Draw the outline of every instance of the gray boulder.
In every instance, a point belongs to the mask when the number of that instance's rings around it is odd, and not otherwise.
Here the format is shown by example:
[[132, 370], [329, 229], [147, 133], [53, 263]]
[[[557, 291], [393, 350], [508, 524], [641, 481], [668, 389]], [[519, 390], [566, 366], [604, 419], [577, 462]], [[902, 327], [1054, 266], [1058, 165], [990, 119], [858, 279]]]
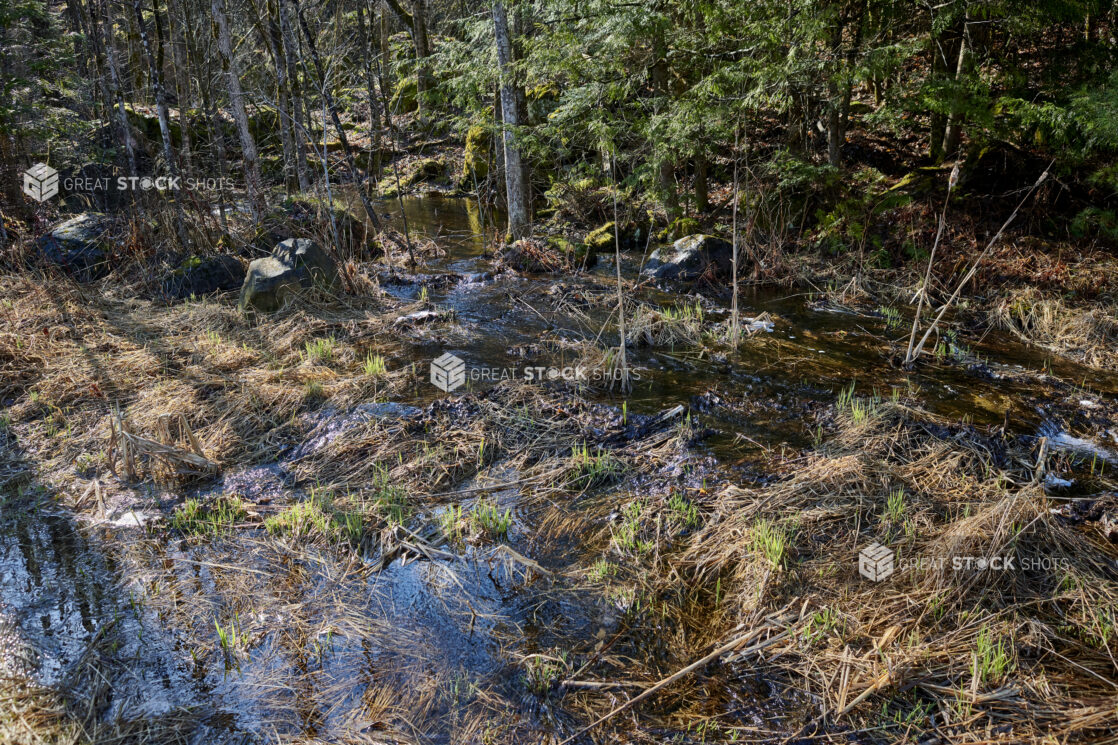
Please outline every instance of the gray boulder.
[[108, 237], [114, 222], [110, 216], [101, 213], [87, 212], [58, 225], [36, 241], [38, 249], [47, 260], [63, 268], [79, 281], [86, 282], [98, 279], [108, 274], [111, 268], [108, 255], [109, 244]]
[[317, 288], [334, 293], [341, 286], [336, 263], [325, 251], [311, 240], [291, 238], [282, 242], [274, 248], [270, 256], [251, 261], [241, 290], [239, 306], [242, 310], [252, 308], [262, 311], [273, 311], [281, 307], [288, 297], [306, 289]]
[[661, 247], [652, 253], [642, 273], [661, 279], [670, 279], [688, 281], [694, 280], [706, 275], [722, 275], [729, 274], [732, 268], [732, 243], [710, 235], [695, 234], [678, 239], [670, 246]]
[[233, 290], [242, 286], [246, 274], [244, 266], [233, 256], [223, 255], [204, 259], [193, 255], [187, 259], [163, 281], [163, 294], [173, 298], [180, 299], [211, 294], [215, 292]]

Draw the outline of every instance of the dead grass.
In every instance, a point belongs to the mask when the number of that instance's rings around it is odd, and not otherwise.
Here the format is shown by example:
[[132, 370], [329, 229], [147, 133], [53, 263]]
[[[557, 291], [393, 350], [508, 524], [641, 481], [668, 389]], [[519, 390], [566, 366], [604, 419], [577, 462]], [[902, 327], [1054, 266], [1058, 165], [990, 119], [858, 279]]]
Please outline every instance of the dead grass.
[[1012, 333], [1022, 340], [1096, 368], [1111, 370], [1118, 369], [1118, 308], [1098, 304], [1083, 308], [1069, 306], [1058, 297], [1046, 295], [1035, 289], [1025, 289], [1001, 300], [988, 311], [989, 324]]
[[[819, 701], [815, 716], [800, 734], [824, 733], [833, 728], [886, 726], [904, 740], [932, 734], [953, 742], [986, 742], [993, 734], [1017, 742], [1101, 742], [1114, 723], [1116, 696], [1113, 621], [1118, 588], [1111, 566], [1118, 552], [1097, 533], [1076, 531], [1053, 517], [1043, 491], [1027, 465], [1037, 454], [1006, 452], [1007, 443], [943, 422], [899, 403], [879, 403], [866, 415], [840, 410], [830, 436], [791, 477], [770, 486], [725, 488], [707, 504], [708, 522], [682, 554], [696, 584], [719, 584], [725, 593], [724, 624], [741, 618], [746, 629], [791, 604], [790, 634], [757, 669]], [[926, 561], [876, 583], [858, 576], [857, 553], [876, 539], [897, 552], [898, 561]], [[952, 562], [1014, 556], [1016, 571], [960, 569]], [[773, 562], [774, 540], [787, 561]]]

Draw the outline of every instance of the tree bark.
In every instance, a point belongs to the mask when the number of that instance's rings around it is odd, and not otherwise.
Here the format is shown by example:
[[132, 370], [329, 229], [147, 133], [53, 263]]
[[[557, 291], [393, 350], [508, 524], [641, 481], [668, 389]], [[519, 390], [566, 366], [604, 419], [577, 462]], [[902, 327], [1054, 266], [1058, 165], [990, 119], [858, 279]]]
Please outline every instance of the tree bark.
[[429, 49], [427, 33], [425, 0], [412, 0], [412, 32], [417, 64], [416, 70], [417, 80], [417, 99], [421, 115], [426, 115], [430, 106], [429, 93], [431, 86], [429, 64], [428, 66]]
[[[955, 154], [961, 140], [964, 115], [962, 111], [963, 104], [961, 95], [957, 87], [953, 97], [951, 110], [948, 117], [945, 129], [942, 148], [944, 157], [949, 157]], [[961, 35], [955, 75], [955, 83], [956, 87], [961, 85], [968, 69], [970, 57], [970, 41], [966, 14], [964, 14], [963, 25], [963, 31]]]
[[119, 132], [126, 153], [129, 170], [129, 175], [134, 177], [138, 175], [135, 145], [126, 112], [123, 91], [123, 85], [120, 74], [113, 30], [114, 15], [112, 6], [108, 0], [102, 0], [101, 7], [103, 41], [110, 78], [111, 90], [117, 112]]
[[295, 158], [295, 169], [300, 192], [308, 192], [311, 187], [308, 163], [306, 157], [306, 146], [309, 139], [303, 114], [303, 100], [301, 88], [298, 78], [298, 70], [296, 58], [298, 46], [293, 27], [285, 0], [269, 0], [272, 15], [278, 21], [283, 53], [283, 61], [290, 92], [291, 125]]
[[[224, 133], [222, 123], [215, 109], [211, 77], [206, 75], [198, 76], [199, 91], [210, 137], [210, 145], [215, 156], [221, 183], [219, 189], [218, 212], [221, 229], [224, 234], [229, 234], [224, 188], [228, 175]], [[194, 44], [188, 44], [187, 53], [188, 59], [196, 70], [202, 65], [194, 65], [193, 61], [200, 59], [201, 53]]]
[[[169, 174], [173, 178], [179, 175], [171, 137], [168, 108], [162, 73], [152, 50], [141, 8], [141, 0], [133, 0], [133, 9], [143, 51], [149, 67], [149, 73], [156, 100], [159, 125], [165, 158]], [[189, 247], [181, 201], [173, 194], [174, 217], [176, 232], [184, 250]]]
[[[380, 123], [381, 119], [379, 103], [377, 98], [375, 82], [376, 78], [372, 61], [371, 40], [367, 28], [363, 6], [364, 0], [357, 1], [358, 42], [363, 54], [363, 59], [365, 70], [366, 92], [369, 110], [369, 127], [371, 135], [371, 151], [367, 171], [375, 181], [379, 179], [381, 170], [381, 155], [382, 141]], [[370, 10], [370, 24], [372, 19], [372, 14]]]
[[[660, 159], [657, 169], [657, 180], [666, 215], [669, 223], [679, 218], [681, 213], [675, 182], [675, 166], [671, 158], [665, 154]], [[662, 99], [661, 106], [665, 105], [671, 93], [670, 87], [669, 72], [663, 40], [658, 38], [654, 46], [655, 60], [650, 70], [651, 81], [654, 88]]]
[[708, 167], [708, 161], [704, 155], [701, 155], [696, 158], [695, 167], [695, 181], [694, 185], [695, 207], [697, 212], [701, 214], [707, 212], [709, 208]]
[[289, 94], [282, 38], [275, 14], [266, 6], [262, 14], [256, 6], [255, 0], [252, 0], [253, 11], [258, 20], [255, 25], [271, 60], [276, 80], [276, 110], [283, 154], [285, 189], [290, 193], [292, 189], [297, 188], [295, 144], [292, 134], [291, 119], [289, 108]]
[[506, 186], [506, 195], [508, 210], [508, 235], [513, 240], [524, 237], [529, 229], [529, 210], [524, 171], [516, 130], [521, 124], [520, 114], [518, 110], [512, 66], [512, 48], [506, 11], [503, 2], [497, 0], [493, 6], [493, 12], [496, 46], [501, 82], [501, 103], [504, 123], [503, 134]]
[[218, 33], [218, 47], [222, 60], [222, 67], [226, 77], [232, 111], [241, 144], [243, 165], [250, 208], [255, 219], [261, 219], [267, 210], [259, 168], [256, 144], [250, 130], [240, 79], [240, 74], [233, 54], [231, 34], [226, 13], [225, 0], [212, 0], [211, 6]]
[[186, 49], [187, 43], [187, 13], [185, 5], [181, 1], [177, 4], [179, 15], [177, 20], [169, 3], [168, 8], [168, 20], [171, 25], [172, 58], [176, 73], [175, 79], [182, 143], [181, 151], [185, 170], [188, 174], [193, 172], [193, 145], [189, 112], [192, 108], [192, 88], [188, 69]]
[[[356, 166], [351, 147], [339, 117], [337, 108], [325, 76], [325, 71], [313, 36], [310, 31], [305, 15], [297, 0], [292, 0], [304, 39], [310, 52], [315, 69], [321, 88], [324, 105], [328, 110], [330, 117], [339, 137], [350, 173], [356, 174]], [[382, 224], [363, 189], [358, 192], [370, 223], [376, 230], [380, 230]]]

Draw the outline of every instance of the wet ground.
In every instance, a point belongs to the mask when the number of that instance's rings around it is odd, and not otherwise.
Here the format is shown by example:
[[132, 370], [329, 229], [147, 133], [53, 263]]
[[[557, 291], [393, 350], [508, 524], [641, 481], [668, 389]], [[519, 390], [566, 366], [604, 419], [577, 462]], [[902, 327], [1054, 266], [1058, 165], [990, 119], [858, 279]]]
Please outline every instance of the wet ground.
[[[526, 276], [497, 271], [492, 254], [492, 221], [467, 200], [429, 197], [404, 200], [408, 228], [446, 251], [417, 274], [381, 270], [381, 287], [400, 299], [427, 298], [434, 309], [453, 311], [453, 323], [415, 319], [423, 333], [399, 335], [404, 359], [388, 360], [389, 369], [413, 362], [425, 370], [432, 360], [448, 352], [464, 360], [471, 380], [450, 395], [431, 385], [416, 386], [406, 397], [340, 410], [328, 405], [306, 416], [301, 441], [284, 443], [275, 460], [228, 471], [216, 482], [177, 491], [146, 490], [141, 506], [91, 522], [42, 499], [31, 502], [12, 494], [0, 508], [0, 664], [48, 686], [70, 681], [96, 657], [102, 717], [139, 718], [187, 707], [197, 713], [192, 742], [251, 742], [304, 737], [330, 741], [558, 741], [587, 721], [581, 707], [589, 695], [621, 700], [618, 689], [563, 694], [533, 681], [577, 668], [630, 623], [633, 597], [604, 594], [585, 582], [623, 503], [657, 486], [638, 478], [595, 489], [567, 503], [518, 484], [518, 472], [500, 460], [424, 502], [407, 525], [420, 534], [456, 506], [468, 508], [483, 496], [511, 515], [507, 539], [494, 543], [433, 544], [448, 555], [431, 558], [404, 553], [382, 566], [376, 550], [355, 554], [317, 543], [294, 551], [252, 527], [203, 542], [186, 540], [147, 518], [164, 515], [184, 498], [237, 494], [262, 512], [306, 498], [315, 487], [303, 468], [339, 439], [376, 432], [398, 438], [437, 401], [483, 393], [504, 377], [523, 378], [526, 369], [577, 367], [589, 339], [616, 346], [614, 269], [609, 256], [585, 276]], [[747, 338], [735, 352], [723, 344], [633, 345], [629, 360], [639, 378], [627, 397], [592, 383], [567, 392], [639, 425], [682, 404], [696, 433], [685, 463], [662, 467], [653, 479], [763, 480], [767, 456], [810, 446], [824, 409], [849, 385], [864, 395], [913, 397], [933, 413], [1022, 438], [1047, 437], [1051, 447], [1068, 451], [1065, 492], [1074, 494], [1086, 470], [1105, 460], [1118, 465], [1118, 432], [1111, 418], [1118, 401], [1118, 377], [1069, 363], [995, 334], [964, 334], [945, 342], [937, 359], [909, 374], [889, 364], [908, 328], [883, 310], [844, 305], [821, 293], [749, 288], [740, 300], [746, 317], [771, 317], [772, 327]], [[743, 671], [731, 670], [708, 699], [711, 712], [776, 736], [798, 728], [797, 703]], [[728, 298], [643, 286], [626, 301], [701, 309], [706, 327], [728, 320]], [[650, 637], [646, 649], [627, 637], [622, 655], [648, 655], [647, 667], [669, 672], [680, 664]], [[673, 733], [654, 709], [645, 713], [652, 737]], [[625, 276], [636, 277], [642, 256], [632, 252], [622, 258]], [[398, 202], [381, 205], [398, 228], [404, 225]]]

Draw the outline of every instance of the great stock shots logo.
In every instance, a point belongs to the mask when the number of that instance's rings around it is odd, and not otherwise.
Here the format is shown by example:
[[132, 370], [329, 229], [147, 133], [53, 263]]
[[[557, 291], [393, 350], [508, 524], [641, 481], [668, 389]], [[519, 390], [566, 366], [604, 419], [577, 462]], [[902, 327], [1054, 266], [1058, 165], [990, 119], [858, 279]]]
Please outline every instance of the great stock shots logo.
[[430, 377], [431, 383], [444, 392], [452, 392], [464, 384], [466, 379], [466, 372], [465, 363], [461, 358], [449, 353], [445, 353], [432, 361], [430, 369]]
[[859, 553], [859, 573], [872, 581], [881, 581], [892, 575], [895, 569], [893, 550], [876, 541]]
[[59, 180], [57, 171], [44, 163], [38, 163], [23, 172], [23, 191], [26, 195], [39, 202], [43, 202], [59, 193]]

